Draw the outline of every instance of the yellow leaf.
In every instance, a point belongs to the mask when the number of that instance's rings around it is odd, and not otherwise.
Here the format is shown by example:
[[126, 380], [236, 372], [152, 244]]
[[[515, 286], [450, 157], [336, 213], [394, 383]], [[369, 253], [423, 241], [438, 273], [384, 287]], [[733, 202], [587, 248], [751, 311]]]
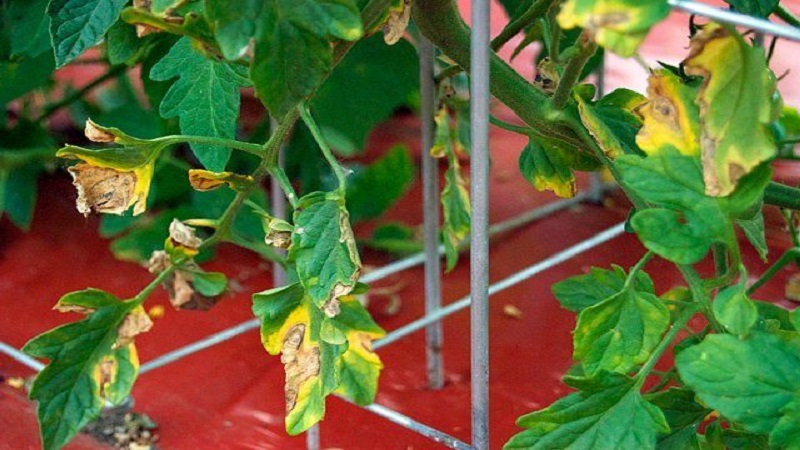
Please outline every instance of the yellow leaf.
[[659, 70], [650, 75], [648, 82], [648, 101], [634, 110], [642, 120], [643, 125], [636, 137], [636, 143], [646, 154], [653, 155], [661, 153], [666, 147], [670, 147], [685, 155], [693, 156], [700, 154], [699, 133], [699, 110], [694, 101], [697, 95], [697, 89], [683, 84], [677, 76], [666, 70]]

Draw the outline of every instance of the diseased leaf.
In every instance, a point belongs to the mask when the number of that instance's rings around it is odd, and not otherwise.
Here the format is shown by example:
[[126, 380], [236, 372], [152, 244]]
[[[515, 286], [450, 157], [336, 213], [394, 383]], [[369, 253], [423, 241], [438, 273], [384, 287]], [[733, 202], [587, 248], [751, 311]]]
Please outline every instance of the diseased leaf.
[[354, 174], [349, 177], [346, 196], [351, 220], [355, 222], [371, 219], [379, 216], [390, 207], [406, 193], [414, 179], [415, 168], [407, 149], [402, 146], [395, 146], [379, 159], [361, 170], [356, 170]]
[[571, 394], [555, 402], [545, 409], [521, 416], [516, 423], [526, 429], [511, 438], [504, 446], [505, 450], [519, 449], [534, 450], [557, 449], [592, 450], [606, 448], [647, 450], [656, 448], [656, 438], [658, 434], [667, 432], [669, 428], [662, 412], [655, 406], [642, 398], [634, 381], [621, 375], [602, 374], [597, 381], [585, 384], [579, 392]]
[[388, 17], [382, 27], [385, 43], [389, 45], [395, 45], [403, 36], [408, 26], [410, 20], [412, 5], [412, 0], [395, 0], [390, 7], [388, 13]]
[[641, 126], [641, 122], [632, 112], [644, 102], [644, 97], [633, 91], [626, 89], [617, 89], [602, 98], [595, 103], [590, 102], [577, 94], [573, 96], [578, 103], [578, 110], [582, 121], [605, 154], [612, 159], [625, 154], [641, 154], [636, 144], [636, 134]]
[[373, 321], [369, 314], [354, 296], [348, 296], [341, 299], [341, 313], [333, 319], [345, 333], [348, 345], [347, 349], [337, 362], [340, 382], [335, 392], [362, 406], [370, 404], [374, 401], [378, 386], [378, 379], [383, 366], [382, 362], [372, 349], [372, 341], [384, 336], [385, 332]]
[[307, 97], [319, 86], [330, 69], [332, 54], [329, 37], [334, 37], [346, 40], [357, 40], [363, 33], [359, 11], [352, 0], [324, 0], [299, 2], [292, 0], [277, 0], [264, 5], [256, 29], [256, 46], [250, 73], [257, 95], [275, 117], [281, 117]]
[[574, 358], [581, 361], [585, 374], [591, 377], [602, 371], [612, 371], [624, 374], [646, 361], [669, 325], [670, 319], [669, 312], [659, 298], [650, 293], [638, 291], [628, 288], [580, 312], [574, 335]]
[[782, 409], [794, 399], [800, 388], [800, 342], [796, 334], [773, 334], [754, 330], [747, 338], [741, 339], [733, 335], [715, 334], [707, 336], [702, 343], [687, 348], [676, 355], [676, 365], [681, 378], [687, 386], [694, 390], [703, 403], [716, 410], [726, 419], [736, 422], [746, 431], [762, 434], [769, 433], [782, 417]]
[[[134, 351], [114, 350], [118, 339], [118, 329], [136, 303], [118, 301], [108, 294], [100, 295], [95, 291], [83, 291], [87, 294], [76, 293], [70, 294], [71, 298], [60, 303], [103, 305], [80, 321], [61, 326], [43, 334], [28, 342], [22, 350], [32, 356], [46, 358], [51, 361], [36, 377], [29, 395], [38, 402], [37, 410], [42, 436], [43, 447], [47, 450], [61, 448], [87, 423], [99, 414], [106, 400], [120, 401], [126, 395], [135, 377], [137, 363]], [[111, 358], [115, 367], [101, 367], [106, 358]], [[92, 299], [82, 300], [80, 295], [89, 295]], [[101, 302], [95, 301], [101, 297], [105, 299]]]
[[253, 180], [252, 176], [246, 175], [241, 175], [230, 172], [214, 172], [206, 170], [194, 169], [190, 169], [188, 173], [191, 186], [196, 190], [201, 191], [207, 191], [215, 189], [221, 186], [226, 185], [236, 191], [244, 190], [253, 184]]
[[709, 23], [691, 41], [690, 56], [683, 62], [687, 73], [704, 77], [697, 101], [700, 107], [701, 137], [700, 141], [706, 194], [713, 196], [725, 196], [733, 191], [739, 179], [761, 163], [771, 158], [778, 151], [768, 124], [774, 120], [773, 101], [776, 83], [774, 76], [767, 67], [763, 49], [749, 46], [740, 35], [721, 25]]
[[558, 196], [564, 198], [574, 197], [576, 190], [576, 183], [574, 174], [556, 148], [542, 146], [531, 138], [520, 154], [518, 163], [520, 171], [527, 181], [540, 191], [551, 190]]
[[646, 36], [651, 27], [666, 17], [670, 10], [667, 0], [568, 0], [562, 7], [557, 17], [559, 25], [566, 30], [578, 26], [583, 28], [591, 34], [596, 42], [601, 46], [624, 57], [632, 56]]
[[695, 103], [698, 93], [697, 88], [682, 83], [679, 77], [668, 70], [664, 69], [653, 72], [648, 79], [648, 97], [647, 101], [634, 110], [642, 121], [642, 127], [636, 136], [636, 143], [647, 155], [657, 155], [665, 148], [671, 148], [682, 154], [691, 156], [700, 154], [699, 108]]
[[457, 156], [451, 150], [448, 157], [449, 166], [445, 174], [445, 185], [441, 193], [441, 201], [443, 209], [443, 223], [442, 230], [445, 249], [447, 271], [451, 271], [457, 263], [459, 251], [459, 246], [462, 240], [466, 239], [470, 232], [471, 212], [470, 199], [466, 181], [461, 172]]
[[294, 228], [292, 236], [292, 244], [289, 250], [289, 260], [295, 263], [298, 277], [314, 304], [323, 309], [330, 318], [338, 313], [338, 298], [351, 292], [360, 274], [361, 263], [350, 226], [348, 214], [343, 205], [343, 199], [336, 194], [327, 195], [321, 191], [304, 196], [300, 199], [294, 213]]
[[47, 13], [50, 18], [50, 33], [55, 51], [56, 67], [60, 68], [82, 54], [89, 48], [99, 43], [107, 31], [117, 20], [127, 0], [51, 0], [47, 9]]
[[[177, 77], [161, 102], [159, 111], [164, 118], [179, 117], [181, 132], [190, 135], [217, 137], [231, 139], [235, 137], [237, 119], [239, 115], [240, 99], [239, 88], [250, 84], [246, 75], [241, 67], [209, 59], [193, 48], [191, 39], [184, 37], [175, 44], [166, 56], [153, 66], [150, 72], [150, 78], [157, 81], [166, 81]], [[191, 147], [200, 162], [209, 170], [219, 172], [223, 171], [230, 156], [230, 148], [204, 144], [192, 143]]]

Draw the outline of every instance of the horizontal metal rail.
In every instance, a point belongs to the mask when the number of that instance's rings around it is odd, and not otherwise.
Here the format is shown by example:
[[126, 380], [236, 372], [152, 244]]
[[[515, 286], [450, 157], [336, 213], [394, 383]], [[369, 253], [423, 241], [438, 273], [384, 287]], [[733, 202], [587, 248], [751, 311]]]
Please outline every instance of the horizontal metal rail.
[[31, 357], [16, 348], [1, 341], [0, 342], [0, 352], [7, 355], [14, 360], [38, 372], [42, 370], [45, 366], [44, 364], [34, 358]]
[[768, 20], [745, 15], [729, 10], [690, 0], [668, 0], [669, 5], [674, 8], [721, 22], [733, 25], [736, 25], [752, 29], [759, 32], [796, 41], [800, 41], [800, 29], [791, 26], [775, 23]]

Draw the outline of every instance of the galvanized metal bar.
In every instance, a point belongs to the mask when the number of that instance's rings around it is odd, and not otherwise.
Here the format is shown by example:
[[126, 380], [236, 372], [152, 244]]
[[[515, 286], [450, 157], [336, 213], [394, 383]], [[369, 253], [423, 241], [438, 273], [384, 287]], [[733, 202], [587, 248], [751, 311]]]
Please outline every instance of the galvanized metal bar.
[[[278, 181], [273, 176], [270, 183], [270, 198], [271, 212], [274, 217], [281, 219], [286, 219], [287, 213], [287, 204], [285, 195]], [[272, 266], [273, 274], [273, 287], [279, 287], [286, 284], [286, 274], [282, 265], [277, 262], [273, 262]], [[285, 159], [285, 148], [282, 146], [278, 154], [278, 163], [279, 167], [283, 168]], [[281, 256], [285, 256], [285, 250], [281, 249], [276, 249], [276, 253]], [[270, 120], [273, 131], [277, 126], [277, 122], [273, 119]]]
[[[438, 159], [431, 156], [429, 150], [433, 144], [435, 105], [435, 94], [434, 67], [435, 53], [433, 44], [422, 36], [419, 42], [420, 83], [421, 97], [420, 115], [421, 119], [422, 172], [423, 190], [423, 215], [425, 291], [425, 313], [430, 314], [441, 308], [441, 270], [439, 252], [439, 206]], [[426, 329], [426, 364], [429, 388], [440, 389], [444, 384], [444, 374], [442, 353], [443, 333], [441, 321], [430, 325]]]
[[[624, 222], [605, 230], [590, 238], [566, 249], [540, 262], [534, 264], [490, 286], [488, 291], [488, 295], [493, 295], [511, 287], [557, 265], [610, 240], [624, 233]], [[373, 348], [377, 350], [401, 339], [425, 327], [431, 323], [442, 320], [451, 315], [470, 306], [472, 297], [468, 296], [447, 305], [435, 313], [412, 322], [389, 333], [383, 338], [375, 342]]]
[[42, 370], [45, 366], [45, 364], [31, 357], [14, 347], [4, 342], [0, 341], [0, 353], [5, 354], [14, 360], [38, 372]]
[[489, 443], [489, 310], [488, 305], [489, 273], [488, 199], [489, 195], [489, 131], [490, 73], [489, 68], [490, 46], [490, 12], [488, 0], [472, 0], [471, 5], [471, 15], [472, 29], [470, 47], [470, 127], [471, 135], [470, 192], [472, 211], [471, 220], [470, 273], [470, 289], [472, 301], [470, 309], [471, 375], [472, 447], [479, 450], [488, 449]]
[[415, 420], [398, 412], [384, 406], [377, 404], [366, 405], [360, 407], [403, 427], [419, 434], [441, 444], [453, 449], [464, 450], [471, 450], [474, 448], [456, 438], [436, 429]]
[[306, 438], [306, 448], [309, 450], [321, 450], [320, 437], [320, 431], [319, 424], [315, 424], [305, 432]]
[[702, 3], [690, 0], [667, 0], [671, 7], [721, 22], [748, 28], [770, 35], [781, 37], [792, 40], [800, 41], [800, 29], [772, 22], [768, 20], [754, 17]]

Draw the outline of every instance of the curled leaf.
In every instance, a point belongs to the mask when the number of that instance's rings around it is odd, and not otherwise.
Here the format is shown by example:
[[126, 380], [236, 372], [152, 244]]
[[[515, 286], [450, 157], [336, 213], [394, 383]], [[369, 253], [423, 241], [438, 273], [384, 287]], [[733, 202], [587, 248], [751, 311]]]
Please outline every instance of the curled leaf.
[[200, 191], [207, 191], [215, 189], [223, 185], [227, 185], [232, 189], [236, 191], [244, 190], [253, 184], [253, 180], [252, 176], [246, 175], [241, 175], [229, 172], [214, 172], [206, 170], [192, 169], [189, 172], [189, 182], [194, 189]]
[[87, 119], [85, 126], [85, 135], [89, 140], [93, 142], [104, 143], [114, 142], [115, 138], [114, 134], [107, 129], [98, 125], [90, 119]]
[[412, 4], [412, 0], [395, 0], [389, 9], [388, 16], [382, 27], [384, 34], [384, 40], [387, 45], [392, 45], [398, 42], [404, 35], [410, 20]]
[[132, 205], [134, 205], [134, 214], [139, 214], [145, 210], [144, 198], [137, 194], [137, 177], [135, 173], [130, 171], [121, 171], [109, 168], [97, 167], [87, 164], [80, 163], [68, 169], [73, 178], [73, 185], [77, 188], [78, 197], [76, 203], [77, 211], [87, 216], [93, 211], [100, 213], [107, 213], [121, 215]]
[[568, 198], [574, 196], [576, 192], [576, 180], [573, 172], [561, 156], [560, 150], [552, 146], [547, 148], [530, 139], [528, 144], [521, 152], [519, 158], [519, 168], [522, 175], [539, 191], [550, 190], [560, 197]]
[[777, 147], [768, 125], [775, 119], [775, 78], [768, 68], [763, 50], [749, 45], [742, 36], [727, 27], [714, 23], [709, 23], [691, 40], [689, 57], [683, 62], [688, 74], [702, 76], [704, 80], [697, 97], [701, 125], [700, 144], [706, 195], [725, 196], [733, 191], [739, 179], [763, 162], [773, 157]]
[[665, 147], [672, 147], [682, 154], [691, 156], [700, 154], [699, 110], [694, 101], [697, 96], [697, 89], [682, 83], [677, 76], [666, 70], [660, 70], [652, 73], [648, 80], [648, 98], [646, 102], [634, 110], [641, 119], [643, 124], [636, 137], [636, 143], [648, 155], [659, 154]]
[[186, 225], [178, 219], [173, 219], [169, 227], [169, 235], [170, 239], [174, 244], [186, 247], [193, 250], [197, 250], [202, 244], [202, 240], [196, 236], [195, 229]]
[[265, 243], [279, 248], [287, 249], [291, 246], [292, 240], [292, 234], [294, 230], [293, 226], [284, 220], [272, 217], [265, 217], [263, 221], [263, 226], [265, 233]]

